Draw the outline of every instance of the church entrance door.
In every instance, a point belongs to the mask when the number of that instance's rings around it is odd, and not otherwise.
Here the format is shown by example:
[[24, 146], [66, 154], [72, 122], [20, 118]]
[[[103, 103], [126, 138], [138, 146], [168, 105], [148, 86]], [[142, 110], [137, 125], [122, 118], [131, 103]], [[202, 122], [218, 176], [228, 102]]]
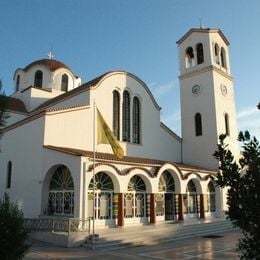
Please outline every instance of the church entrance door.
[[175, 206], [174, 208], [174, 193], [165, 193], [165, 220], [174, 220], [175, 213], [174, 210]]

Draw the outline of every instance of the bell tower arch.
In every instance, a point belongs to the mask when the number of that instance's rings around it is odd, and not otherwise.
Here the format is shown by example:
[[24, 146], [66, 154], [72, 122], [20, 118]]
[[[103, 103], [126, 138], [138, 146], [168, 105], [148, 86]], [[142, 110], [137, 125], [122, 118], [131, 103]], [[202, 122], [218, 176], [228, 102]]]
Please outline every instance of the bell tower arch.
[[190, 30], [178, 41], [180, 74], [179, 78], [180, 84], [181, 115], [182, 121], [183, 155], [183, 162], [215, 170], [218, 169], [218, 163], [212, 155], [217, 148], [218, 136], [223, 133], [228, 135], [227, 139], [229, 147], [238, 159], [239, 151], [237, 140], [238, 133], [237, 129], [233, 81], [230, 68], [229, 53], [229, 43], [223, 33], [218, 29], [200, 28]]

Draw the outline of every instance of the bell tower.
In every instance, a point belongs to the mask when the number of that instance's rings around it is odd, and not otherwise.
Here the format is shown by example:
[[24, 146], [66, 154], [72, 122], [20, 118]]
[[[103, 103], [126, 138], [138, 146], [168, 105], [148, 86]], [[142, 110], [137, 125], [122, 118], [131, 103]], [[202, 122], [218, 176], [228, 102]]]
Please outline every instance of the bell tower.
[[200, 28], [198, 29], [192, 29], [185, 34], [178, 42], [180, 74], [179, 78], [180, 84], [181, 116], [182, 120], [183, 156], [183, 163], [185, 163], [214, 170], [218, 170], [218, 162], [212, 155], [217, 148], [218, 136], [223, 133], [227, 135], [227, 141], [232, 152], [238, 159], [239, 151], [237, 140], [238, 133], [237, 129], [233, 82], [231, 74], [229, 56], [229, 43], [223, 33], [218, 29]]

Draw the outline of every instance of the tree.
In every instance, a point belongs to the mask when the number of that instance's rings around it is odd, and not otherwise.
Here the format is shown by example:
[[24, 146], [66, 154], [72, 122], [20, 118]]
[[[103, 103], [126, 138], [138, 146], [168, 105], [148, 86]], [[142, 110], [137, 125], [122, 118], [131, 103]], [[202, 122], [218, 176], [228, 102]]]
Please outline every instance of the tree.
[[6, 121], [9, 117], [8, 113], [6, 112], [8, 104], [8, 97], [7, 97], [2, 89], [3, 88], [1, 79], [0, 82], [0, 131], [1, 129], [1, 128], [5, 126], [6, 122]]
[[0, 198], [0, 253], [1, 259], [5, 260], [18, 259], [22, 259], [25, 255], [29, 249], [29, 245], [27, 242], [29, 231], [25, 228], [23, 214], [21, 210], [19, 210], [17, 203], [11, 203], [9, 197], [6, 192], [1, 200]]
[[242, 150], [243, 148], [242, 157], [237, 164], [234, 160], [234, 157], [229, 149], [227, 144], [224, 141], [226, 136], [222, 134], [219, 138], [218, 150], [213, 154], [220, 162], [217, 184], [221, 187], [228, 187], [227, 197], [228, 211], [227, 216], [233, 223], [233, 225], [240, 228], [244, 236], [243, 238], [239, 240], [238, 247], [241, 259], [260, 259], [260, 148], [258, 140], [254, 137], [251, 137], [248, 131], [243, 132], [245, 133], [240, 132], [238, 140], [242, 143]]

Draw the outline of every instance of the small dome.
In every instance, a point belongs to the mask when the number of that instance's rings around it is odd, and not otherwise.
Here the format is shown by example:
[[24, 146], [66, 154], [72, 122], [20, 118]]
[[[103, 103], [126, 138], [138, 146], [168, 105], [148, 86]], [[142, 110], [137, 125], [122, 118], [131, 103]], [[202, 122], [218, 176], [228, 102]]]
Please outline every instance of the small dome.
[[34, 66], [41, 65], [42, 65], [46, 67], [51, 71], [54, 71], [58, 69], [63, 68], [70, 70], [73, 75], [75, 74], [72, 71], [68, 66], [61, 62], [53, 59], [41, 59], [43, 60], [38, 60], [33, 62], [25, 67], [25, 68], [22, 70], [27, 71]]

